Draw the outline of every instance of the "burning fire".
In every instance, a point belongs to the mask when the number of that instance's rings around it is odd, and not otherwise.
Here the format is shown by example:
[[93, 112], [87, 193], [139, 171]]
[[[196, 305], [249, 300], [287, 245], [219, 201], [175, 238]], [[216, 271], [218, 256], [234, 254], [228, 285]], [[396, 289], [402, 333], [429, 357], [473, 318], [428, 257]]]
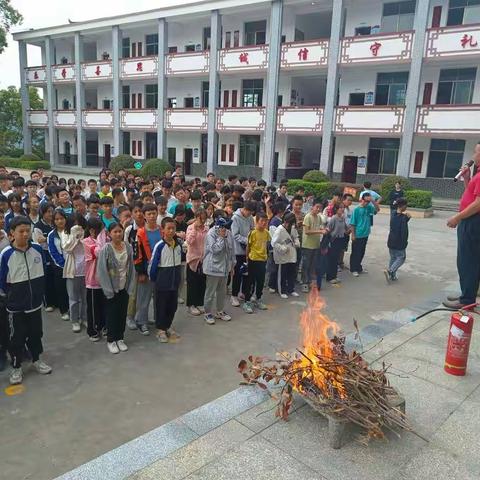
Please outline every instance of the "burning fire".
[[345, 386], [343, 381], [344, 369], [341, 365], [335, 363], [335, 351], [337, 347], [333, 339], [340, 333], [340, 326], [330, 319], [323, 311], [325, 303], [316, 289], [312, 289], [308, 299], [308, 307], [302, 312], [300, 323], [302, 334], [302, 342], [303, 350], [299, 350], [300, 355], [294, 361], [293, 370], [299, 372], [291, 378], [290, 382], [294, 389], [302, 394], [315, 393], [321, 393], [325, 398], [339, 397], [343, 399], [347, 396]]

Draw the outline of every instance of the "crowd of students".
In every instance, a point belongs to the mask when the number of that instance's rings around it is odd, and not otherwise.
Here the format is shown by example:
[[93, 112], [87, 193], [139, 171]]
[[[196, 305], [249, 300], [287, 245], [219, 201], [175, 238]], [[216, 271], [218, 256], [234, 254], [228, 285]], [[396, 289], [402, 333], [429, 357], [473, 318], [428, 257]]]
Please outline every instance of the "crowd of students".
[[[78, 333], [84, 328], [92, 343], [106, 338], [108, 350], [113, 354], [128, 351], [124, 336], [126, 328], [148, 336], [154, 323], [158, 340], [163, 344], [180, 337], [172, 326], [178, 305], [185, 303], [191, 316], [203, 316], [206, 324], [214, 325], [217, 320], [229, 321], [233, 318], [226, 310], [226, 298], [229, 291], [231, 307], [240, 307], [248, 314], [268, 309], [263, 297], [267, 275], [269, 292], [284, 298], [300, 296], [295, 287], [299, 282], [303, 292], [322, 287], [323, 279], [332, 284], [340, 283], [338, 273], [344, 269], [344, 255], [351, 241], [350, 270], [354, 278], [367, 272], [362, 264], [374, 216], [378, 211], [381, 198], [367, 182], [356, 209], [352, 207], [353, 195], [336, 191], [331, 199], [318, 199], [299, 188], [292, 197], [287, 196], [287, 179], [278, 187], [268, 186], [264, 181], [232, 175], [226, 181], [209, 172], [205, 181], [184, 179], [180, 167], [160, 178], [155, 176], [145, 179], [123, 170], [115, 174], [108, 170], [101, 171], [99, 180], [67, 180], [33, 171], [27, 181], [18, 174], [0, 167], [0, 371], [5, 367], [8, 352], [11, 362], [10, 384], [20, 384], [23, 379], [22, 361], [28, 355], [38, 373], [47, 374], [53, 370], [42, 359], [42, 309], [50, 313], [57, 309], [62, 320], [69, 321], [73, 332]], [[396, 272], [404, 261], [408, 233], [406, 204], [398, 184], [391, 197], [392, 219], [388, 243], [392, 259], [385, 274], [388, 283], [397, 279]], [[153, 318], [149, 318], [149, 309], [153, 298]]]

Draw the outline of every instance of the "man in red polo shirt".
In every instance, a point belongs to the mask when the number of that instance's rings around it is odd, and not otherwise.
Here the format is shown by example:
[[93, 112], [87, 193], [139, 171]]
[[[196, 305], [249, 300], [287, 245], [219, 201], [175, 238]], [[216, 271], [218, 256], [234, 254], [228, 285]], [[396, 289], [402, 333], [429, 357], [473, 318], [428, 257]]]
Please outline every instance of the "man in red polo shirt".
[[465, 186], [465, 190], [460, 202], [459, 212], [448, 220], [447, 226], [455, 229], [458, 225], [457, 234], [458, 239], [457, 252], [457, 268], [459, 276], [461, 290], [461, 294], [459, 298], [449, 298], [449, 300], [444, 302], [445, 306], [457, 309], [475, 303], [480, 280], [480, 141], [476, 146], [472, 157], [477, 168], [477, 173], [470, 179], [470, 169], [463, 175]]

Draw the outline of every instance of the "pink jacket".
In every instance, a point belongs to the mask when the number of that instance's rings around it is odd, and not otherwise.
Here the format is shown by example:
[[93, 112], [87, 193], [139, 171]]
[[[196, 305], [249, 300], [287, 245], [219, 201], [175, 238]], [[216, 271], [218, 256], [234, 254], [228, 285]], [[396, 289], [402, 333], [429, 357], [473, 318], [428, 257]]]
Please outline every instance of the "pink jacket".
[[107, 242], [107, 237], [104, 228], [95, 240], [91, 236], [83, 240], [83, 243], [85, 251], [85, 279], [86, 287], [92, 289], [100, 289], [101, 287], [96, 277], [96, 270], [97, 258], [101, 249]]
[[209, 229], [206, 225], [202, 229], [198, 229], [194, 223], [189, 225], [186, 231], [186, 237], [187, 249], [186, 260], [191, 270], [196, 271], [200, 262], [203, 258], [204, 254], [205, 239]]

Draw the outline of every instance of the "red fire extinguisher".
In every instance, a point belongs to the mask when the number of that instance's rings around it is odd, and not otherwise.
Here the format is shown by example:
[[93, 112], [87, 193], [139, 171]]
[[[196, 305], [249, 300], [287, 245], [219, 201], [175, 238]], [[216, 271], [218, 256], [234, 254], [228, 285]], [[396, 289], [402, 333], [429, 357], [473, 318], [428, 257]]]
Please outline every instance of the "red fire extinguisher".
[[465, 376], [469, 351], [473, 327], [473, 317], [470, 313], [464, 312], [454, 312], [451, 317], [451, 321], [448, 340], [444, 369], [449, 374], [460, 376]]

